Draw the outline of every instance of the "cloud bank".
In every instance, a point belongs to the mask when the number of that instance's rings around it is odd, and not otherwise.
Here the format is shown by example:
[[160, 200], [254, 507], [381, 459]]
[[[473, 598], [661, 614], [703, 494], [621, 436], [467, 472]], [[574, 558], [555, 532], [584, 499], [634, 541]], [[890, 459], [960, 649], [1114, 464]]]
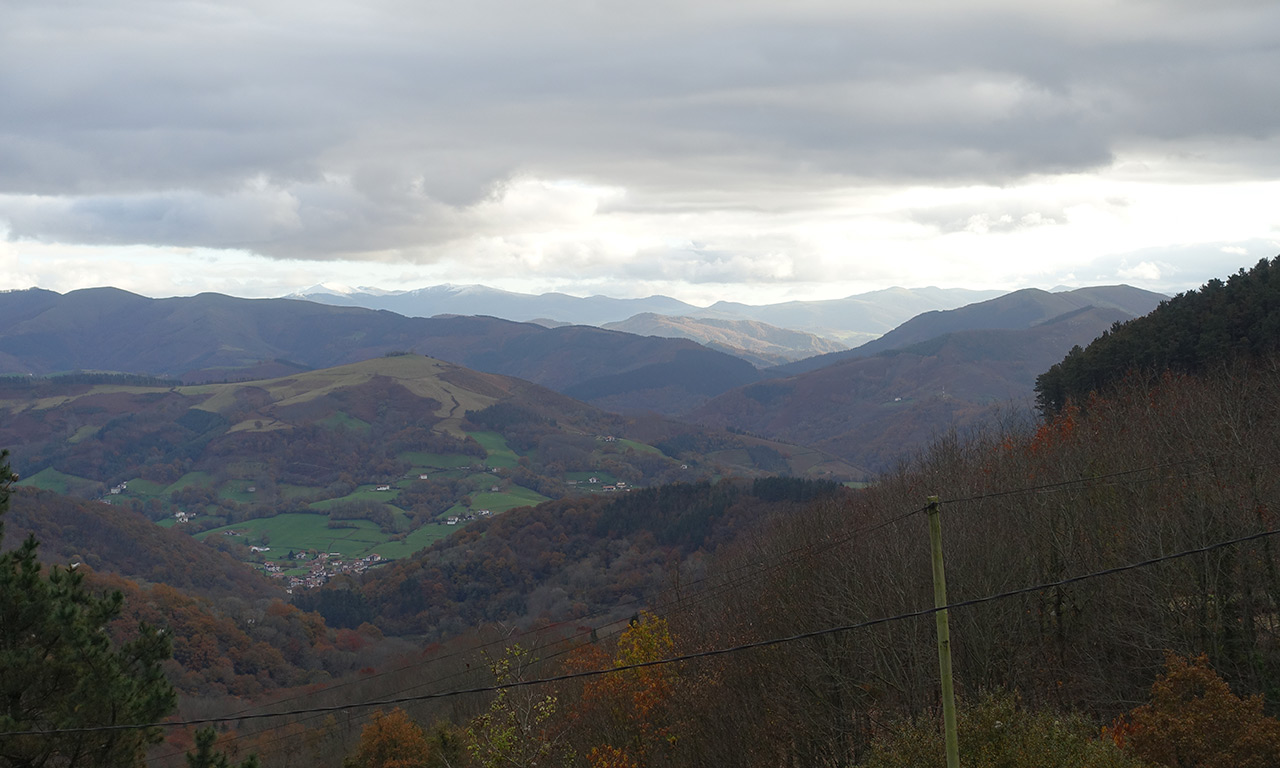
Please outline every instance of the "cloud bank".
[[[1280, 175], [1280, 101], [1274, 98], [1280, 6], [1269, 2], [1171, 3], [1095, 0], [1073, 4], [802, 2], [621, 3], [608, 0], [449, 3], [319, 2], [187, 3], [72, 1], [5, 5], [0, 45], [0, 215], [15, 275], [38, 275], [59, 246], [126, 262], [133, 248], [153, 248], [183, 260], [191, 249], [328, 273], [360, 264], [426, 281], [439, 274], [583, 287], [776, 286], [919, 284], [966, 277], [1003, 285], [1049, 280], [1144, 249], [1237, 248], [1253, 259], [1280, 233], [1276, 216], [1246, 202]], [[1171, 270], [1138, 269], [1142, 259], [1124, 273], [1150, 282]], [[1176, 224], [1163, 231], [1151, 210], [1164, 203]], [[1201, 227], [1181, 221], [1198, 210]]]

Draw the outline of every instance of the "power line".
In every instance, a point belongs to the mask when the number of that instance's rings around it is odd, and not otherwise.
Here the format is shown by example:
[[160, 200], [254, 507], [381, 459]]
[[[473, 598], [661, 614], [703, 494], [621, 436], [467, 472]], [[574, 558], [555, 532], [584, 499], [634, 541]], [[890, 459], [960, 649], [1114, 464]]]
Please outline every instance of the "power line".
[[[801, 545], [763, 561], [749, 562], [716, 574], [721, 581], [691, 597], [679, 597], [664, 610], [657, 611], [660, 615], [669, 616], [689, 611], [784, 566], [797, 562], [802, 558], [815, 556], [841, 545], [856, 537], [873, 533], [924, 511], [925, 506], [871, 525], [857, 527], [834, 539]], [[645, 598], [637, 596], [586, 616], [554, 623], [545, 627], [534, 627], [469, 648], [387, 670], [360, 679], [337, 684], [324, 689], [324, 693], [386, 675], [418, 668], [470, 653], [483, 653], [484, 649], [516, 639], [544, 634], [566, 624], [588, 622], [593, 618], [645, 601], [654, 607], [664, 594], [712, 580], [713, 576], [703, 576], [679, 587], [669, 587]], [[1195, 462], [1206, 457], [1166, 462], [1110, 473], [954, 499], [943, 503], [957, 503], [1022, 494], [1059, 490], [1080, 485], [1095, 485], [1103, 481]], [[540, 661], [545, 662], [572, 652], [576, 647], [572, 642], [625, 620], [615, 620], [554, 640], [548, 648], [567, 643], [563, 649], [542, 657]], [[314, 695], [301, 694], [281, 699], [259, 707], [250, 707], [222, 716], [218, 722], [236, 721], [286, 715], [292, 712], [262, 713], [252, 716], [245, 713]], [[412, 691], [471, 674], [473, 670], [465, 669], [400, 689], [397, 693]], [[754, 570], [739, 578], [722, 578], [750, 568]], [[302, 720], [308, 720], [332, 710], [322, 709]], [[168, 759], [183, 753], [173, 752], [156, 759]], [[282, 735], [264, 742], [268, 744], [287, 738]], [[1195, 472], [1178, 475], [1184, 477], [1204, 473]], [[622, 631], [618, 630], [605, 636], [610, 637]], [[235, 738], [250, 738], [246, 733]]]
[[[835, 548], [855, 538], [876, 532], [925, 511], [925, 506], [873, 524], [854, 528], [834, 539], [800, 545], [763, 561], [749, 562], [715, 575], [720, 577], [750, 569], [754, 570], [738, 578], [726, 578], [690, 597], [679, 597], [658, 614], [668, 617], [687, 612], [724, 595], [771, 572], [807, 557], [813, 557]], [[1101, 482], [1145, 472], [1188, 464], [1200, 460], [1195, 458], [1172, 462], [1165, 462], [1089, 477], [1085, 477], [954, 499], [943, 503], [957, 503], [1053, 490], [1060, 490], [1079, 485], [1095, 485]], [[640, 603], [643, 598], [633, 597], [626, 601], [583, 617], [555, 623], [545, 627], [532, 628], [473, 647], [377, 673], [372, 678], [402, 672], [470, 653], [483, 653], [484, 649], [516, 639], [539, 635], [573, 622], [589, 622], [592, 617], [615, 612], [621, 607]], [[620, 623], [623, 619], [616, 620], [554, 640], [549, 647], [565, 644], [564, 648], [540, 658], [545, 662], [575, 650], [574, 641], [597, 633], [605, 627]], [[472, 670], [466, 669], [402, 688], [397, 693], [412, 691], [470, 674]], [[649, 597], [647, 601], [655, 607], [665, 593], [712, 580], [713, 576], [703, 576], [679, 587], [669, 587]], [[244, 715], [260, 707], [251, 707], [223, 716], [224, 720], [240, 720], [253, 719]], [[325, 693], [350, 685], [366, 681], [368, 677], [327, 687]], [[307, 694], [287, 697], [264, 706], [277, 706], [282, 703], [304, 698]], [[160, 757], [166, 759], [181, 753], [171, 753]], [[265, 743], [283, 740], [286, 736], [280, 736]], [[285, 713], [263, 713], [263, 716], [289, 714]], [[304, 720], [310, 720], [326, 711], [321, 711]], [[1180, 477], [1201, 473], [1184, 473]], [[619, 634], [620, 630], [605, 636]], [[245, 735], [236, 738], [249, 738]]]
[[216, 717], [141, 724], [122, 724], [59, 729], [0, 732], [0, 737], [72, 734], [152, 728], [185, 727], [226, 722], [341, 711], [360, 708], [386, 706], [505, 690], [587, 678], [736, 653], [932, 615], [944, 610], [955, 610], [1064, 586], [1084, 581], [1138, 569], [1280, 534], [1280, 529], [1272, 529], [1187, 550], [1063, 579], [956, 602], [944, 606], [924, 609], [848, 624], [838, 625], [786, 636], [603, 669], [583, 671], [521, 681], [410, 696], [303, 709], [267, 714], [253, 714], [240, 717]]
[[[735, 579], [725, 579], [689, 598], [679, 598], [665, 609], [657, 612], [666, 617], [686, 612], [723, 595], [772, 571], [797, 561], [800, 557], [817, 555], [841, 545], [856, 537], [871, 534], [924, 511], [928, 507], [920, 507], [909, 512], [869, 525], [856, 528], [835, 539], [795, 547], [764, 562], [745, 563], [715, 575], [719, 577], [755, 567], [755, 571]], [[571, 623], [588, 621], [593, 617], [612, 613], [620, 608], [642, 602], [642, 598], [635, 597], [604, 610], [599, 610], [585, 617], [563, 621], [496, 639], [469, 649], [464, 649], [417, 663], [409, 664], [325, 688], [324, 693], [386, 675], [418, 668], [469, 653], [483, 652], [485, 648], [529, 636], [543, 634], [557, 627]], [[621, 623], [627, 619], [616, 619], [555, 640], [548, 647], [564, 644], [598, 633], [604, 628]], [[306, 697], [315, 694], [298, 694], [256, 707], [250, 707], [222, 716], [225, 720], [246, 720], [245, 713]], [[402, 688], [396, 693], [403, 693], [467, 675], [473, 670], [467, 669]], [[578, 646], [571, 645], [538, 659], [543, 662], [571, 653]], [[646, 599], [653, 606], [664, 594], [674, 591], [677, 587], [669, 587]], [[682, 585], [681, 589], [711, 580], [713, 576], [704, 576]], [[185, 754], [181, 752], [173, 752], [153, 758], [159, 761]], [[270, 744], [288, 737], [280, 736], [264, 743]], [[622, 633], [620, 629], [604, 636], [609, 637]], [[237, 734], [236, 739], [250, 737]]]
[[1103, 480], [1108, 480], [1144, 472], [1191, 463], [1200, 460], [1195, 458], [1172, 462], [1167, 462], [1126, 470], [1088, 477], [1077, 478], [1021, 488], [987, 493], [964, 497], [941, 500], [941, 504], [951, 504], [971, 502], [1010, 496], [1064, 489], [1073, 486], [1098, 483]]

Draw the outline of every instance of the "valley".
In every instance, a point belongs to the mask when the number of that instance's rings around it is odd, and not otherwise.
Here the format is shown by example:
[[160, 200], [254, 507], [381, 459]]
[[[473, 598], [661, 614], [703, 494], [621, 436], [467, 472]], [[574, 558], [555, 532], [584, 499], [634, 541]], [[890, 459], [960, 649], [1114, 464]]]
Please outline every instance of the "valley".
[[[1118, 288], [1061, 295], [1033, 291], [916, 317], [869, 348], [810, 369], [762, 368], [732, 387], [715, 365], [701, 384], [679, 351], [626, 372], [602, 372], [599, 359], [562, 366], [578, 343], [660, 344], [580, 330], [554, 339], [520, 325], [450, 318], [451, 328], [516, 333], [519, 363], [499, 358], [506, 342], [471, 336], [470, 359], [540, 371], [555, 387], [475, 368], [364, 338], [361, 359], [327, 367], [246, 359], [233, 370], [271, 375], [219, 382], [161, 369], [10, 376], [0, 382], [0, 440], [18, 474], [3, 518], [5, 563], [17, 562], [25, 535], [96, 594], [121, 593], [125, 606], [105, 630], [121, 648], [153, 625], [172, 633], [170, 656], [157, 669], [178, 694], [173, 713], [220, 723], [219, 747], [238, 760], [256, 753], [266, 765], [340, 765], [394, 717], [398, 743], [432, 734], [423, 754], [455, 766], [558, 761], [573, 765], [703, 765], [709, 757], [761, 768], [778, 762], [875, 766], [935, 737], [910, 730], [937, 694], [925, 508], [937, 497], [944, 512], [955, 662], [968, 738], [1002, 739], [994, 720], [1020, 723], [1028, 739], [1127, 768], [1150, 768], [1135, 747], [1096, 737], [1104, 723], [1141, 723], [1163, 680], [1195, 675], [1248, 697], [1274, 688], [1274, 531], [1276, 401], [1272, 263], [1263, 265], [1137, 314], [1153, 297]], [[149, 753], [152, 766], [179, 766], [196, 743], [193, 730], [166, 726]], [[687, 401], [679, 418], [635, 407], [668, 391]], [[1206, 720], [1198, 729], [1225, 733], [1225, 720]]]
[[114, 383], [117, 377], [97, 376], [0, 384], [0, 442], [21, 447], [20, 484], [133, 508], [158, 524], [188, 533], [259, 567], [291, 589], [317, 586], [338, 573], [361, 572], [371, 564], [406, 557], [480, 518], [566, 496], [617, 494], [664, 483], [779, 471], [854, 480], [854, 468], [818, 451], [653, 419], [643, 423], [603, 412], [523, 381], [473, 371], [419, 355], [399, 354], [334, 368], [303, 372], [277, 379], [204, 385]]

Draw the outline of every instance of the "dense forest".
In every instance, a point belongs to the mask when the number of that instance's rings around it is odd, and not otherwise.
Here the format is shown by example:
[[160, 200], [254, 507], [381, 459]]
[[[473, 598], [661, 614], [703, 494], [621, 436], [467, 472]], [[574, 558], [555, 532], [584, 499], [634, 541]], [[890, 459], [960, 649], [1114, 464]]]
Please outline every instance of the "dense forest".
[[1248, 271], [1242, 269], [1224, 281], [1213, 278], [1198, 290], [1188, 291], [1166, 301], [1148, 315], [1117, 324], [1085, 348], [1074, 347], [1065, 358], [1036, 379], [1037, 402], [1046, 414], [1059, 413], [1069, 401], [1082, 402], [1091, 391], [1103, 390], [1127, 375], [1157, 376], [1165, 370], [1192, 374], [1242, 359], [1260, 359], [1280, 350], [1280, 256], [1272, 260], [1264, 259]]
[[473, 524], [415, 556], [379, 569], [358, 582], [340, 579], [321, 589], [299, 594], [293, 602], [301, 608], [318, 611], [335, 627], [355, 627], [369, 621], [388, 634], [416, 634], [438, 641], [491, 621], [526, 625], [534, 621], [574, 621], [617, 605], [629, 616], [679, 571], [686, 579], [700, 577], [706, 556], [771, 515], [783, 515], [814, 500], [845, 497], [851, 492], [834, 482], [781, 478], [666, 485], [608, 497], [577, 497], [514, 510]]

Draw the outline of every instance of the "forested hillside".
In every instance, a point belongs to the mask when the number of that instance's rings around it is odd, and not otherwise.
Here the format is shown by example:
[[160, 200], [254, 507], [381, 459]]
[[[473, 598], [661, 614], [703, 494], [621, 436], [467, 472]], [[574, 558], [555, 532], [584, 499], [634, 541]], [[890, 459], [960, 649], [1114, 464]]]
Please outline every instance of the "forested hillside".
[[881, 336], [852, 349], [820, 355], [776, 367], [766, 372], [775, 376], [790, 376], [819, 369], [845, 360], [869, 357], [889, 350], [900, 349], [946, 335], [966, 331], [1025, 330], [1089, 308], [1114, 311], [1127, 318], [1144, 315], [1158, 304], [1163, 295], [1123, 285], [1082, 288], [1068, 291], [1050, 292], [1037, 289], [1024, 289], [954, 309], [922, 312]]
[[159, 526], [133, 510], [95, 501], [76, 499], [44, 490], [20, 487], [15, 489], [11, 509], [6, 518], [6, 548], [14, 548], [30, 535], [41, 541], [41, 556], [46, 562], [83, 563], [94, 569], [108, 571], [133, 580], [158, 583], [214, 598], [232, 596], [248, 599], [280, 596], [279, 588], [244, 564], [180, 531]]
[[371, 621], [388, 634], [424, 634], [437, 641], [490, 622], [529, 625], [538, 621], [576, 621], [620, 607], [629, 616], [678, 572], [687, 580], [701, 576], [703, 559], [770, 516], [782, 516], [813, 500], [845, 498], [850, 492], [834, 482], [765, 477], [755, 481], [723, 480], [716, 483], [673, 484], [612, 497], [578, 497], [516, 510], [476, 523], [415, 556], [370, 573], [358, 583], [343, 581], [295, 597], [295, 605], [319, 611], [334, 626], [351, 627]]
[[1130, 373], [1148, 377], [1167, 370], [1186, 373], [1202, 371], [1243, 359], [1257, 360], [1280, 349], [1280, 257], [1262, 261], [1249, 270], [1241, 270], [1224, 281], [1213, 278], [1198, 290], [1188, 291], [1166, 301], [1148, 315], [1117, 324], [1086, 347], [1072, 349], [1068, 356], [1037, 378], [1036, 389], [1040, 407], [1048, 414], [1059, 412], [1071, 399], [1081, 403], [1091, 391], [1102, 391]]
[[[358, 692], [367, 699], [485, 685], [476, 660], [488, 657], [498, 684], [686, 656], [698, 658], [595, 678], [551, 682], [495, 694], [403, 702], [411, 721], [436, 728], [427, 752], [482, 766], [518, 747], [524, 758], [594, 766], [609, 755], [620, 765], [919, 765], [935, 759], [938, 682], [925, 504], [940, 495], [963, 755], [981, 748], [1006, 757], [989, 765], [1154, 766], [1162, 748], [1188, 754], [1232, 754], [1232, 765], [1270, 765], [1280, 754], [1280, 724], [1266, 716], [1280, 703], [1280, 632], [1272, 618], [1280, 609], [1275, 511], [1280, 508], [1278, 376], [1268, 364], [1227, 376], [1168, 376], [1152, 388], [1136, 381], [1052, 420], [942, 443], [867, 489], [772, 504], [715, 486], [664, 491], [627, 514], [557, 503], [495, 521], [484, 532], [347, 587], [355, 603], [382, 611], [401, 597], [424, 610], [416, 621], [500, 620], [476, 653], [435, 652], [395, 675], [370, 680]], [[271, 758], [307, 733], [253, 725], [239, 736]], [[717, 541], [714, 551], [681, 562], [683, 520]], [[583, 530], [622, 544], [592, 551]], [[541, 714], [527, 721], [515, 716], [531, 706]], [[377, 721], [367, 715], [354, 721], [368, 730]], [[650, 557], [636, 545], [652, 536]], [[1264, 695], [1250, 704], [1234, 695]]]

